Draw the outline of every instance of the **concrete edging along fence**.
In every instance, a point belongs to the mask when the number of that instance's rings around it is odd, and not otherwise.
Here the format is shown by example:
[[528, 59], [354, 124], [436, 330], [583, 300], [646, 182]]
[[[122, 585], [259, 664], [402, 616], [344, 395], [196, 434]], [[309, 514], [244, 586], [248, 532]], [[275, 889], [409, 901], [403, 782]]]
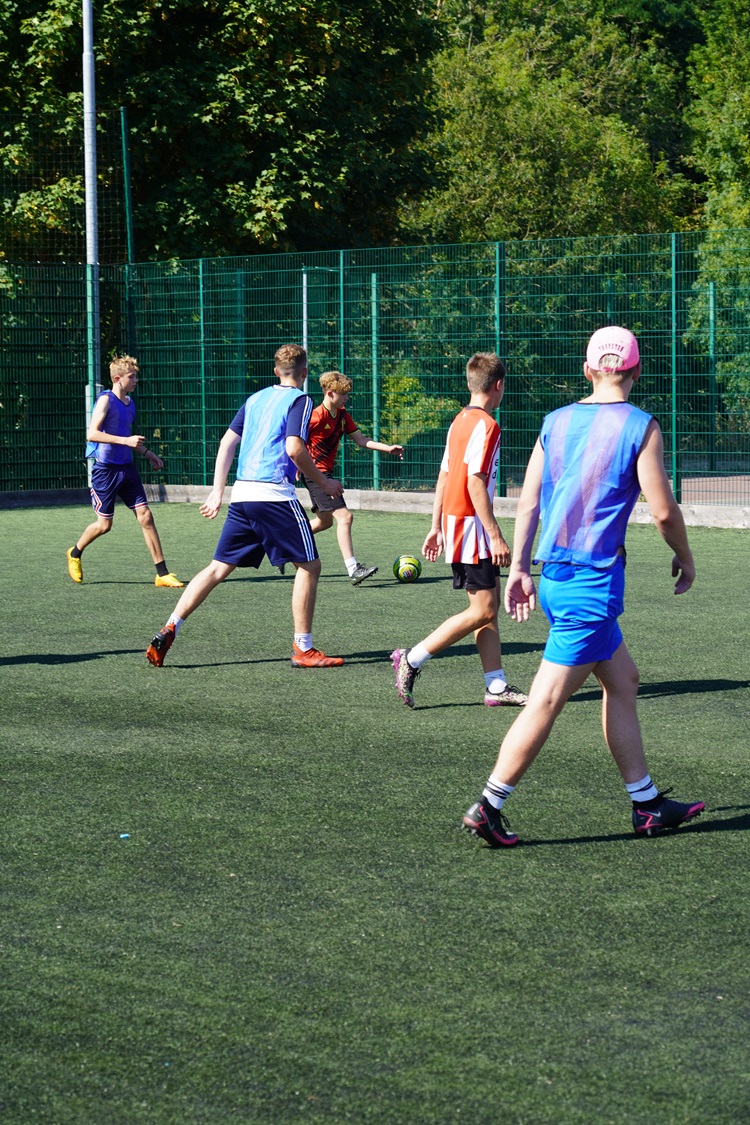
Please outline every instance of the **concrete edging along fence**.
[[[373, 491], [354, 489], [346, 489], [346, 504], [351, 510], [431, 514], [434, 494], [430, 492]], [[88, 506], [90, 502], [88, 489], [67, 489], [63, 490], [36, 490], [0, 493], [0, 510], [33, 507], [54, 507], [80, 504]], [[734, 529], [750, 529], [750, 508], [725, 505], [683, 505], [682, 510], [686, 525]], [[151, 503], [201, 503], [210, 492], [210, 486], [146, 484], [146, 492]], [[505, 497], [495, 499], [494, 510], [498, 518], [516, 518], [517, 498]], [[637, 503], [631, 517], [631, 523], [652, 523], [647, 504]], [[299, 499], [305, 508], [311, 507], [306, 489], [298, 489]]]

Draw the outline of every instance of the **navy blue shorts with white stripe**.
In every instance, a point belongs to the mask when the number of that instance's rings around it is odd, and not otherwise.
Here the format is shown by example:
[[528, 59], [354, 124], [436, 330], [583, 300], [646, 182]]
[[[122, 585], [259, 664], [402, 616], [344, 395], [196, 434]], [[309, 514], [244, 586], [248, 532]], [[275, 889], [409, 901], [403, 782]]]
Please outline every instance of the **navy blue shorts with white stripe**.
[[307, 515], [297, 499], [270, 502], [254, 501], [231, 503], [214, 555], [214, 560], [235, 566], [259, 568], [265, 554], [274, 567], [289, 563], [309, 562], [318, 558], [318, 552]]

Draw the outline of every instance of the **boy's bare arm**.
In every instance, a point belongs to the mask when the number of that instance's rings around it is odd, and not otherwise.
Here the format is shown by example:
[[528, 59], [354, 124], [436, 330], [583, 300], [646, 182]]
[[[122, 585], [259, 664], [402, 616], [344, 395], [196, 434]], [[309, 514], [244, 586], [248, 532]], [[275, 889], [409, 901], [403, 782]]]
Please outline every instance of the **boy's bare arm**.
[[236, 447], [240, 440], [240, 436], [229, 428], [222, 437], [215, 461], [213, 485], [210, 493], [205, 502], [199, 508], [200, 513], [208, 519], [216, 518], [221, 507], [224, 490]]
[[343, 494], [343, 487], [340, 481], [326, 477], [316, 466], [305, 444], [300, 437], [292, 436], [286, 438], [286, 452], [299, 471], [306, 477], [318, 484], [329, 497], [334, 498]]
[[87, 440], [91, 442], [104, 443], [127, 446], [141, 453], [146, 447], [146, 440], [144, 435], [132, 435], [124, 437], [107, 433], [102, 428], [108, 412], [109, 400], [108, 396], [102, 395], [98, 400], [92, 413], [87, 432]]
[[511, 560], [510, 549], [502, 534], [493, 512], [492, 502], [486, 487], [486, 474], [471, 474], [468, 478], [468, 491], [476, 513], [489, 537], [491, 556], [493, 565], [505, 567], [509, 565]]
[[528, 464], [517, 508], [514, 533], [513, 556], [505, 588], [504, 604], [507, 613], [518, 622], [528, 620], [529, 614], [536, 606], [536, 596], [535, 585], [530, 573], [533, 545], [539, 520], [544, 454], [541, 443], [537, 441]]
[[435, 562], [443, 551], [444, 545], [442, 531], [442, 520], [443, 500], [447, 473], [441, 469], [437, 480], [433, 505], [432, 526], [422, 546], [422, 554], [428, 561]]
[[357, 429], [350, 435], [353, 441], [360, 447], [397, 455], [402, 461], [404, 451], [402, 446], [397, 444], [391, 445], [377, 441], [368, 438]]
[[657, 528], [667, 544], [675, 553], [672, 562], [672, 576], [677, 578], [674, 594], [686, 592], [695, 580], [695, 566], [682, 513], [673, 493], [664, 468], [662, 433], [655, 419], [650, 422], [637, 462], [638, 480]]
[[511, 570], [530, 574], [532, 549], [539, 519], [544, 457], [543, 447], [538, 439], [528, 463], [517, 507], [514, 534], [513, 554]]

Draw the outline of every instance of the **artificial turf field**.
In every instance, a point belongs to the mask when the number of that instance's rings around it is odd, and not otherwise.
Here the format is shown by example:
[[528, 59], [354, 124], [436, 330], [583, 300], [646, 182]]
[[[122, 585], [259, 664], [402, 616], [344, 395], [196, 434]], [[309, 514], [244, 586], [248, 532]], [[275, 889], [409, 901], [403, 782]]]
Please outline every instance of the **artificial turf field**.
[[[570, 701], [549, 742], [505, 809], [524, 845], [496, 853], [459, 830], [461, 815], [480, 792], [514, 711], [484, 708], [480, 662], [469, 640], [431, 662], [417, 682], [413, 713], [396, 701], [388, 652], [419, 639], [466, 600], [452, 591], [444, 564], [427, 565], [417, 585], [400, 587], [389, 572], [395, 554], [420, 549], [428, 517], [357, 512], [353, 532], [359, 558], [381, 572], [356, 590], [345, 577], [333, 530], [318, 538], [323, 562], [314, 643], [348, 659], [341, 670], [291, 670], [291, 576], [237, 571], [184, 626], [161, 671], [146, 664], [144, 648], [176, 603], [177, 592], [154, 589], [152, 565], [135, 519], [119, 507], [112, 533], [85, 552], [83, 586], [69, 582], [64, 554], [91, 517], [84, 507], [0, 512], [4, 626], [2, 640], [0, 1121], [10, 1123], [424, 1122], [485, 1121], [595, 1125], [645, 1121], [735, 1123], [750, 1120], [747, 877], [750, 843], [748, 532], [692, 529], [699, 579], [687, 596], [673, 597], [669, 552], [652, 527], [631, 526], [624, 634], [642, 673], [641, 718], [653, 778], [680, 798], [706, 801], [704, 817], [672, 834], [645, 841], [632, 836], [627, 796], [602, 742], [598, 688], [592, 680]], [[154, 507], [169, 566], [186, 579], [210, 560], [219, 529], [188, 504]], [[539, 610], [527, 625], [501, 622], [508, 678], [528, 688], [544, 645], [546, 622]]]

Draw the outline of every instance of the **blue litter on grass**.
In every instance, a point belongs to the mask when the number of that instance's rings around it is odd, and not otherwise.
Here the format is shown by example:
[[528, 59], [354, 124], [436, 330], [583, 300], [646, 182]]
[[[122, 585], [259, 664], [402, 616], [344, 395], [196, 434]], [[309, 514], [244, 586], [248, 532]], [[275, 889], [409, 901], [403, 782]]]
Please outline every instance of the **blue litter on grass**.
[[127, 833], [123, 833], [121, 834], [120, 835], [120, 839], [125, 840], [129, 839], [131, 834]]

